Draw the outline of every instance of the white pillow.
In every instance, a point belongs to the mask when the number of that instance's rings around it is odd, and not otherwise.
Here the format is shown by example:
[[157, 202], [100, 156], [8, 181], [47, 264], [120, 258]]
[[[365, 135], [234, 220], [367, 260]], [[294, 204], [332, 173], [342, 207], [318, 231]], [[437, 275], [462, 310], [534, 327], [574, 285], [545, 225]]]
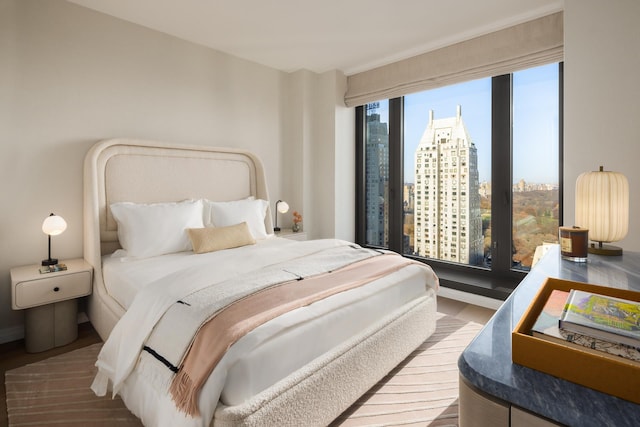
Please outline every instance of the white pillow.
[[128, 202], [122, 202], [111, 204], [111, 211], [118, 225], [118, 236], [121, 246], [127, 251], [127, 256], [142, 258], [177, 252], [188, 251], [192, 248], [187, 229], [203, 227], [203, 204], [201, 200], [173, 203], [140, 204]]
[[205, 209], [205, 226], [212, 227], [224, 227], [246, 222], [252, 235], [256, 239], [263, 239], [267, 237], [267, 232], [265, 226], [265, 217], [268, 205], [266, 200], [250, 198], [235, 201], [225, 202], [215, 202], [207, 200], [205, 202], [207, 206]]

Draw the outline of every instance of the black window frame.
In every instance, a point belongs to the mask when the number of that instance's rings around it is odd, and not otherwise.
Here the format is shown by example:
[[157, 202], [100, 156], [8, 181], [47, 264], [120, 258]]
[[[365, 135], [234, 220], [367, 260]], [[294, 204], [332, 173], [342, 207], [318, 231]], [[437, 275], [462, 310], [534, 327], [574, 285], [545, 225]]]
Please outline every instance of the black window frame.
[[[512, 205], [513, 131], [513, 73], [492, 77], [491, 122], [492, 131], [491, 176], [492, 181], [491, 216], [492, 230], [491, 234], [492, 262], [489, 269], [403, 254], [403, 189], [404, 185], [403, 140], [404, 103], [402, 97], [389, 99], [389, 228], [388, 249], [430, 265], [438, 276], [442, 286], [462, 291], [502, 300], [506, 299], [526, 275], [526, 271], [512, 269]], [[365, 215], [366, 197], [365, 187], [366, 179], [365, 170], [366, 106], [357, 106], [356, 111], [356, 127], [355, 131], [356, 149], [356, 217], [355, 242], [363, 246], [377, 247], [366, 243], [366, 219]], [[558, 127], [559, 227], [563, 224], [563, 210], [563, 62], [558, 62], [558, 69]]]

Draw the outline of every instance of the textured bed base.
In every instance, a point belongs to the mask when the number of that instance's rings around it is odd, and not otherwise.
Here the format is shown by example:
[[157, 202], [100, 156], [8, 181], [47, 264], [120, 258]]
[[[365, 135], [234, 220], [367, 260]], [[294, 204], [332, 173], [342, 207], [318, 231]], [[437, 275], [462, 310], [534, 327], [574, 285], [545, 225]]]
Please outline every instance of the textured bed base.
[[213, 422], [214, 427], [263, 426], [269, 425], [286, 426], [326, 426], [402, 361], [434, 332], [436, 324], [436, 297], [434, 291], [429, 289], [429, 295], [416, 300], [386, 317], [366, 332], [306, 366], [243, 404], [231, 407], [220, 404], [216, 410]]

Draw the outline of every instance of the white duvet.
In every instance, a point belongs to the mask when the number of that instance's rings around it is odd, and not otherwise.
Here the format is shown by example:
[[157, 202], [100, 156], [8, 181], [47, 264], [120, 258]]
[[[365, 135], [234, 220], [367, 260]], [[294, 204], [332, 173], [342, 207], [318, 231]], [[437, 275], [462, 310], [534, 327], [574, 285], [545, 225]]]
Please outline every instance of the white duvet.
[[[205, 426], [210, 424], [219, 400], [229, 405], [240, 404], [333, 347], [361, 331], [386, 314], [425, 293], [427, 288], [437, 288], [437, 279], [429, 267], [413, 265], [363, 287], [342, 293], [283, 315], [259, 327], [232, 346], [213, 372], [202, 391], [199, 404], [201, 417], [189, 417], [178, 411], [166, 392], [173, 374], [147, 352], [141, 351], [157, 324], [175, 302], [211, 285], [227, 283], [250, 272], [325, 250], [353, 245], [341, 240], [324, 240], [301, 242], [271, 237], [252, 246], [200, 255], [185, 253], [140, 260], [113, 257], [105, 260], [103, 267], [106, 286], [128, 310], [113, 330], [96, 363], [99, 372], [91, 388], [98, 394], [105, 394], [108, 388], [121, 395], [129, 409], [147, 425], [168, 426]], [[177, 336], [170, 338], [163, 335], [163, 339], [185, 339]]]

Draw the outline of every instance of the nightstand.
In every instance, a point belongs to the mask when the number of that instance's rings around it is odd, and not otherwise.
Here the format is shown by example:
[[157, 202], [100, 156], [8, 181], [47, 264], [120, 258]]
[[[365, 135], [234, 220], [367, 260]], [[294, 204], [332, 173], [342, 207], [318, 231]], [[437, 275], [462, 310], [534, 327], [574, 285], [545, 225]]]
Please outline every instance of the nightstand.
[[286, 238], [291, 240], [295, 240], [302, 241], [307, 240], [307, 237], [306, 232], [302, 231], [297, 232], [293, 232], [292, 229], [280, 229], [282, 230], [274, 234], [278, 237]]
[[25, 344], [27, 352], [34, 353], [65, 345], [76, 340], [78, 331], [77, 322], [77, 298], [88, 295], [92, 292], [92, 281], [93, 267], [83, 259], [72, 259], [60, 261], [67, 266], [67, 270], [48, 273], [39, 273], [40, 264], [18, 267], [10, 269], [12, 288], [12, 309], [17, 310], [25, 309]]

